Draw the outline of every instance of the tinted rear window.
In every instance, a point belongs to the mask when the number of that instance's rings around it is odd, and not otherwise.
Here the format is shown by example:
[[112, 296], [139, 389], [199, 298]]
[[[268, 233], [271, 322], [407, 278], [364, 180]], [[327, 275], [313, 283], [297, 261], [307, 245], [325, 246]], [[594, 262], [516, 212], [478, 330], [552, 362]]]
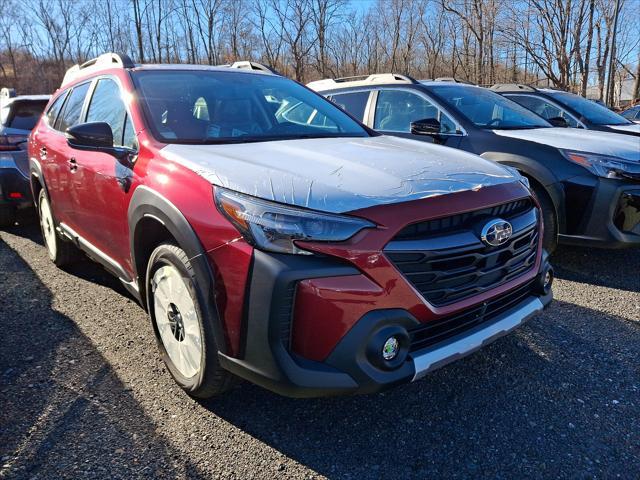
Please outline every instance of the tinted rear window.
[[362, 92], [357, 92], [341, 94], [334, 94], [332, 97], [332, 101], [346, 111], [359, 120], [363, 121], [364, 114], [369, 95], [369, 91], [360, 91]]
[[43, 111], [47, 104], [46, 100], [40, 101], [16, 101], [4, 108], [8, 109], [3, 115], [3, 125], [12, 128], [26, 130], [30, 130], [34, 128]]

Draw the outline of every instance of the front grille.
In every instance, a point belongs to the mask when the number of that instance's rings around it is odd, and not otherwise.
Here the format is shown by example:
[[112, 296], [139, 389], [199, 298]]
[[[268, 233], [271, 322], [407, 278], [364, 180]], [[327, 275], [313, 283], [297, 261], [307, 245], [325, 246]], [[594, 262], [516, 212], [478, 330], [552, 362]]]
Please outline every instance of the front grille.
[[519, 303], [532, 293], [534, 281], [532, 281], [501, 296], [452, 316], [429, 322], [413, 329], [409, 332], [411, 337], [411, 351], [415, 351], [435, 344], [461, 333], [485, 322], [490, 321]]
[[531, 209], [533, 204], [530, 198], [527, 198], [484, 209], [436, 219], [409, 225], [401, 230], [395, 237], [395, 240], [402, 240], [417, 239], [432, 235], [439, 235], [461, 229], [479, 219], [491, 217], [499, 217], [508, 220]]
[[[406, 228], [387, 245], [385, 252], [387, 256], [428, 302], [435, 306], [444, 306], [484, 292], [516, 278], [529, 271], [535, 265], [539, 235], [537, 211], [529, 199], [438, 220], [438, 227], [430, 227], [429, 233], [413, 233], [408, 237]], [[480, 229], [490, 220], [497, 217], [495, 211], [503, 211], [502, 218], [511, 222], [513, 226], [513, 235], [504, 245], [497, 247], [488, 246], [480, 240]], [[424, 226], [436, 221], [417, 223]]]

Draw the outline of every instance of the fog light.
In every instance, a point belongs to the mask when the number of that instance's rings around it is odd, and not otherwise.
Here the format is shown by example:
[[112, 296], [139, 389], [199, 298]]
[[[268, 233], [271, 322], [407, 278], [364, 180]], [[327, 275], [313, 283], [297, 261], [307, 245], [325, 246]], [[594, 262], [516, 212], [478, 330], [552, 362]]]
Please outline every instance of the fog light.
[[397, 356], [400, 349], [400, 344], [398, 339], [394, 336], [388, 338], [385, 342], [383, 346], [382, 353], [384, 360], [389, 361], [393, 360]]
[[551, 271], [552, 270], [547, 270], [545, 273], [543, 281], [543, 287], [546, 291], [550, 288], [553, 281], [553, 275]]

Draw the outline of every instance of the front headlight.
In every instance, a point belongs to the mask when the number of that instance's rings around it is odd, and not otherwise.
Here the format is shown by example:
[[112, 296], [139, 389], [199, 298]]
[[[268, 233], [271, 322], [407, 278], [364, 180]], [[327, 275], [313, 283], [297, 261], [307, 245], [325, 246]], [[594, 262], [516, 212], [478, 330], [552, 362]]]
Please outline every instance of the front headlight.
[[305, 210], [260, 199], [221, 188], [215, 187], [215, 201], [219, 210], [240, 232], [247, 241], [256, 247], [271, 252], [309, 255], [313, 253], [296, 247], [295, 241], [339, 242], [347, 240], [363, 229], [376, 227], [373, 223], [357, 218]]
[[585, 168], [597, 176], [607, 178], [617, 178], [624, 177], [640, 179], [640, 162], [635, 162], [629, 161], [615, 157], [590, 153], [571, 151], [561, 151], [568, 160]]

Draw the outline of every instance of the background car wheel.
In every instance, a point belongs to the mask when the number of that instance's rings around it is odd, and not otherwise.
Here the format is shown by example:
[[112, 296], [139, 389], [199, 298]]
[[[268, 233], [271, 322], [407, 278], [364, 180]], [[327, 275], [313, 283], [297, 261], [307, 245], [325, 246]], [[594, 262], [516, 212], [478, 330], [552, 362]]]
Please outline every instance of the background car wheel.
[[532, 184], [532, 188], [541, 206], [544, 224], [543, 247], [551, 254], [556, 250], [558, 241], [558, 224], [554, 205], [545, 190], [540, 186], [536, 184]]
[[233, 385], [234, 376], [219, 365], [217, 354], [218, 350], [211, 319], [204, 315], [199, 300], [205, 293], [200, 291], [195, 273], [187, 256], [183, 250], [172, 244], [163, 244], [154, 250], [148, 263], [147, 274], [147, 283], [150, 315], [162, 357], [174, 379], [189, 395], [200, 398], [207, 398], [223, 393]]
[[56, 266], [60, 267], [72, 263], [78, 259], [79, 255], [78, 249], [71, 243], [60, 238], [56, 230], [56, 225], [49, 200], [43, 188], [38, 196], [38, 207], [39, 221], [45, 246], [50, 258]]
[[10, 206], [0, 206], [0, 227], [10, 227], [14, 225], [16, 220], [16, 212], [14, 207]]

